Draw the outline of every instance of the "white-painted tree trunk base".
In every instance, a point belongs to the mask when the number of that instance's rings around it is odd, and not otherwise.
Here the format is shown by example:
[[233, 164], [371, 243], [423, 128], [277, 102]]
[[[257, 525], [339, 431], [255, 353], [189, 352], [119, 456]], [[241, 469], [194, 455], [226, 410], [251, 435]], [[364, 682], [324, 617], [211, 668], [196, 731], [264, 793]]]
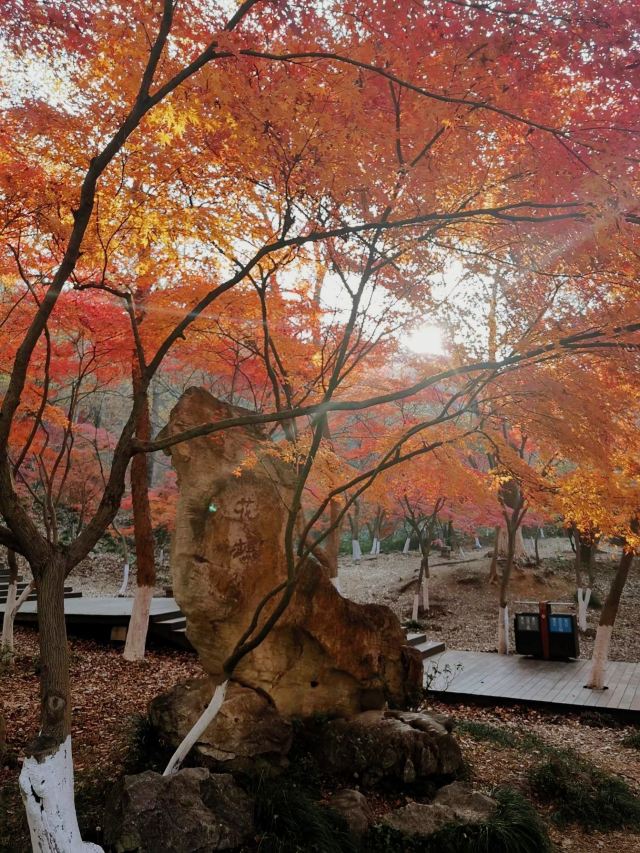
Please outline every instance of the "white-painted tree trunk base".
[[543, 528], [539, 528], [539, 534], [540, 538], [544, 539], [545, 537], [544, 529]]
[[600, 625], [597, 629], [592, 658], [592, 664], [587, 686], [593, 689], [604, 689], [605, 685], [606, 668], [613, 626], [605, 625]]
[[374, 537], [371, 548], [370, 552], [370, 556], [376, 556], [380, 553], [379, 544], [379, 540], [375, 537]]
[[412, 621], [417, 621], [419, 614], [419, 605], [420, 597], [418, 593], [416, 593], [413, 598], [412, 615]]
[[76, 814], [74, 799], [74, 783], [70, 735], [56, 752], [39, 761], [30, 756], [24, 760], [19, 779], [21, 793], [27, 816], [34, 853], [85, 853], [103, 850], [98, 845], [82, 842]]
[[17, 582], [13, 582], [8, 585], [7, 595], [4, 612], [2, 630], [2, 635], [0, 643], [0, 648], [3, 653], [9, 653], [13, 652], [13, 627], [15, 615], [14, 610], [16, 604], [17, 592]]
[[167, 776], [178, 771], [185, 758], [204, 732], [216, 717], [224, 701], [228, 684], [228, 679], [216, 687], [211, 700], [209, 704], [173, 754], [163, 774]]
[[586, 632], [588, 626], [587, 619], [587, 614], [588, 606], [592, 592], [591, 588], [587, 588], [583, 591], [582, 587], [577, 589], [578, 615], [577, 621], [579, 630], [582, 632]]
[[12, 656], [14, 647], [14, 627], [15, 617], [23, 603], [26, 601], [35, 588], [35, 582], [31, 581], [16, 600], [14, 595], [14, 600], [10, 609], [8, 599], [5, 608], [3, 622], [2, 639], [0, 645], [0, 654]]
[[404, 544], [402, 552], [405, 555], [409, 553], [410, 549], [410, 537], [407, 537]]
[[120, 588], [117, 594], [118, 597], [125, 597], [127, 589], [129, 580], [129, 572], [130, 568], [128, 562], [125, 562], [123, 572], [123, 580]]
[[498, 624], [498, 654], [509, 654], [509, 618], [508, 607], [499, 607]]
[[481, 550], [482, 546], [478, 537], [475, 537], [474, 542], [474, 549], [477, 550]]
[[352, 540], [352, 559], [355, 561], [360, 561], [362, 558], [362, 552], [359, 540]]
[[137, 585], [132, 608], [132, 613], [128, 628], [123, 657], [129, 661], [138, 661], [144, 659], [151, 601], [153, 594], [153, 587]]
[[427, 613], [430, 609], [429, 594], [429, 578], [423, 578], [422, 587], [423, 611]]

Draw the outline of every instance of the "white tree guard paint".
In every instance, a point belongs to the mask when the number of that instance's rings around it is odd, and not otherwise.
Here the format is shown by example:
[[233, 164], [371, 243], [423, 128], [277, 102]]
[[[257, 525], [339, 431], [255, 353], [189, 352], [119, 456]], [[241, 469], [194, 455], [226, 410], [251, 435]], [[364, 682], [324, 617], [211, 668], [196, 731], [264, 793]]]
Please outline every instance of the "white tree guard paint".
[[3, 651], [13, 652], [14, 644], [14, 625], [15, 617], [23, 603], [24, 603], [35, 588], [35, 583], [32, 581], [22, 592], [19, 597], [15, 600], [15, 588], [13, 594], [13, 601], [10, 603], [10, 590], [9, 590], [4, 613], [2, 633], [2, 638], [0, 644], [0, 649]]
[[407, 537], [404, 544], [402, 552], [404, 554], [408, 554], [410, 549], [410, 537]]
[[539, 528], [539, 532], [540, 538], [544, 539], [545, 537], [545, 535], [544, 528]]
[[588, 626], [587, 619], [587, 612], [592, 590], [591, 588], [587, 588], [583, 591], [582, 587], [577, 589], [578, 613], [578, 627], [581, 632], [585, 632]]
[[18, 780], [28, 820], [33, 852], [38, 853], [85, 853], [103, 850], [98, 845], [82, 842], [76, 814], [74, 799], [74, 779], [70, 735], [55, 752], [40, 761], [32, 757], [26, 757]]
[[499, 607], [498, 624], [498, 654], [509, 654], [509, 618], [508, 607]]
[[117, 594], [118, 597], [124, 597], [126, 594], [129, 578], [129, 572], [130, 568], [128, 560], [124, 565], [123, 574], [123, 580], [120, 588]]
[[213, 721], [217, 715], [224, 701], [228, 684], [228, 679], [216, 687], [211, 700], [209, 704], [173, 754], [163, 774], [165, 776], [171, 775], [179, 770], [182, 763], [190, 751], [197, 742], [203, 733]]
[[381, 542], [378, 538], [378, 540], [376, 540], [376, 556], [380, 555], [381, 551]]
[[377, 556], [379, 553], [379, 542], [376, 536], [373, 539], [371, 548], [370, 552], [370, 556]]
[[359, 540], [352, 539], [352, 559], [355, 561], [360, 561], [362, 557], [362, 552]]
[[129, 661], [138, 661], [144, 659], [151, 601], [153, 594], [153, 587], [145, 586], [136, 586], [131, 618], [129, 623], [123, 657]]
[[478, 537], [475, 537], [474, 542], [474, 549], [477, 550], [481, 550], [482, 546]]
[[605, 685], [606, 668], [613, 626], [607, 625], [600, 625], [597, 629], [592, 658], [592, 664], [590, 674], [587, 682], [587, 686], [593, 689], [604, 689]]
[[17, 591], [17, 582], [11, 582], [8, 586], [7, 595], [4, 612], [2, 630], [2, 635], [0, 645], [2, 651], [13, 651], [13, 625], [14, 617], [12, 614], [16, 603]]
[[423, 609], [426, 612], [428, 612], [430, 608], [429, 597], [429, 580], [428, 576], [423, 578], [422, 587]]
[[412, 621], [417, 621], [419, 613], [419, 601], [420, 597], [418, 593], [416, 593], [413, 598], [412, 617]]

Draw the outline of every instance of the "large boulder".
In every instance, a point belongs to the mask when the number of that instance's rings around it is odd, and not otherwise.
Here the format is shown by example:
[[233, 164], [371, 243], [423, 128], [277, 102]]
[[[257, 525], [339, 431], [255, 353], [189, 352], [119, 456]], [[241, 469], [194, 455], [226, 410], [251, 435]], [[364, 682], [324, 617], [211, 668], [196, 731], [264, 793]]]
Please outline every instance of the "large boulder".
[[231, 774], [214, 775], [204, 768], [188, 768], [166, 777], [151, 771], [132, 776], [126, 776], [116, 787], [107, 804], [105, 818], [105, 844], [116, 853], [167, 853], [197, 853], [237, 848], [251, 838], [254, 832], [253, 821], [253, 803], [246, 793], [236, 785]]
[[[213, 723], [204, 731], [194, 749], [201, 764], [225, 770], [252, 770], [263, 760], [277, 765], [282, 763], [291, 746], [292, 736], [291, 723], [280, 716], [269, 696], [234, 683], [228, 687], [225, 699]], [[175, 687], [170, 691], [152, 700], [149, 707], [150, 720], [165, 742], [175, 749], [180, 744], [209, 703], [215, 687], [208, 678], [190, 680]]]
[[348, 719], [338, 719], [328, 722], [313, 748], [317, 759], [325, 771], [339, 778], [356, 780], [365, 787], [372, 787], [383, 781], [403, 785], [424, 781], [432, 777], [450, 776], [456, 773], [462, 765], [462, 755], [457, 741], [442, 723], [427, 714], [388, 711], [363, 713]]
[[[257, 606], [286, 579], [285, 528], [294, 485], [293, 470], [281, 461], [276, 445], [258, 428], [238, 427], [173, 445], [169, 451], [178, 476], [179, 496], [171, 559], [174, 593], [187, 619], [187, 634], [208, 674], [217, 683], [223, 678], [223, 663], [249, 625]], [[386, 606], [355, 603], [341, 597], [331, 581], [329, 568], [310, 558], [301, 570], [290, 605], [266, 639], [237, 665], [235, 677], [243, 684], [271, 695], [280, 714], [302, 716], [320, 713], [347, 715], [386, 704], [400, 707], [422, 687], [422, 666], [414, 651], [405, 646], [405, 636], [395, 615]], [[161, 435], [166, 438], [205, 423], [251, 415], [248, 411], [224, 404], [202, 389], [192, 387], [183, 394]], [[278, 595], [264, 606], [263, 619], [271, 612]]]
[[412, 802], [403, 807], [389, 813], [383, 818], [383, 823], [408, 836], [427, 837], [434, 834], [444, 826], [451, 823], [468, 824], [476, 824], [485, 822], [493, 816], [497, 806], [496, 802], [488, 796], [474, 790], [467, 783], [455, 782], [440, 789], [432, 803], [427, 804]]

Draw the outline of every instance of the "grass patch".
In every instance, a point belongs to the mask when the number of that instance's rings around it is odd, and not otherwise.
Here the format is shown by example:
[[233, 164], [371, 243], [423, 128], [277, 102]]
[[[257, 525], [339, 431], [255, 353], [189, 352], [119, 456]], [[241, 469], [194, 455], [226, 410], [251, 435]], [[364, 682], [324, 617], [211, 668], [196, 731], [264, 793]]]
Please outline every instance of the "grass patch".
[[348, 830], [346, 823], [337, 813], [313, 799], [304, 789], [287, 780], [263, 777], [256, 782], [253, 792], [256, 801], [255, 810], [256, 825], [260, 836], [258, 850], [262, 853], [357, 853], [357, 847]]
[[389, 827], [381, 826], [374, 827], [368, 835], [365, 844], [365, 853], [550, 853], [552, 846], [542, 819], [528, 801], [514, 789], [504, 788], [493, 792], [499, 806], [491, 820], [475, 825], [449, 824], [428, 838], [411, 838]]
[[492, 725], [487, 723], [470, 720], [463, 720], [456, 723], [455, 732], [472, 737], [475, 740], [488, 742], [504, 748], [516, 748], [519, 744], [519, 738], [512, 732], [508, 729]]
[[640, 751], [640, 730], [636, 730], [624, 737], [622, 741], [622, 745], [628, 748], [632, 748]]
[[530, 770], [529, 779], [533, 790], [540, 800], [555, 805], [553, 819], [561, 825], [575, 823], [586, 829], [610, 830], [619, 828], [640, 826], [640, 801], [622, 779], [607, 773], [581, 758], [571, 750], [547, 750], [545, 761]]
[[150, 770], [162, 773], [173, 751], [160, 743], [157, 732], [147, 715], [138, 714], [130, 717], [130, 729], [128, 735], [128, 748], [124, 768], [125, 773], [132, 775]]

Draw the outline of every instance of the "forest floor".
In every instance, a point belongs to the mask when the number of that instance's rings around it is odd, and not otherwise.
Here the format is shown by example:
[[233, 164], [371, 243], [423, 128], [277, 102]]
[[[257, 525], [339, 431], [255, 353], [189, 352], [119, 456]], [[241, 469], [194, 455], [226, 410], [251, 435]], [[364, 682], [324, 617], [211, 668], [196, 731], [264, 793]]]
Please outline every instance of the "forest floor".
[[[153, 646], [143, 663], [125, 663], [120, 648], [70, 637], [73, 695], [73, 737], [78, 807], [82, 828], [87, 838], [98, 838], [104, 797], [113, 780], [126, 771], [136, 740], [136, 721], [145, 714], [149, 700], [184, 679], [202, 674], [194, 654]], [[591, 713], [562, 713], [516, 706], [507, 708], [443, 704], [429, 698], [427, 706], [469, 724], [480, 722], [511, 732], [533, 734], [550, 747], [571, 747], [598, 767], [623, 779], [640, 794], [640, 751], [624, 746], [624, 737], [637, 730], [610, 717]], [[38, 638], [33, 628], [16, 628], [17, 657], [13, 668], [0, 674], [0, 711], [7, 723], [7, 752], [0, 766], [0, 853], [26, 853], [30, 847], [17, 785], [22, 748], [37, 732], [38, 692]], [[489, 561], [484, 552], [467, 554], [468, 563], [435, 559], [431, 582], [432, 615], [424, 622], [430, 638], [443, 638], [449, 648], [490, 651], [495, 648], [497, 590], [487, 583]], [[410, 616], [413, 589], [400, 590], [417, 576], [419, 557], [393, 554], [355, 564], [348, 558], [341, 560], [340, 579], [343, 593], [356, 600], [387, 603], [403, 618]], [[526, 749], [472, 736], [464, 729], [458, 734], [473, 784], [487, 791], [497, 785], [512, 785], [532, 797], [527, 780], [528, 769], [542, 760], [542, 751], [534, 745]], [[572, 599], [574, 590], [572, 554], [568, 540], [552, 539], [542, 541], [543, 566], [515, 574], [511, 599]], [[546, 819], [557, 848], [582, 853], [625, 849], [625, 853], [640, 853], [640, 832], [588, 832], [574, 826], [560, 830], [550, 818], [550, 809], [532, 799]], [[625, 591], [613, 639], [612, 658], [623, 660], [640, 660], [640, 629], [636, 622], [640, 601], [640, 581], [634, 572]], [[85, 570], [74, 577], [74, 586], [87, 594], [103, 592], [109, 584], [117, 585], [116, 558], [99, 559], [95, 579]], [[603, 599], [618, 555], [599, 554], [596, 589]], [[591, 640], [582, 640], [582, 654], [589, 655]], [[590, 611], [590, 625], [596, 626], [598, 611]]]
[[[487, 547], [478, 552], [469, 551], [446, 560], [436, 555], [432, 560], [430, 584], [430, 615], [419, 617], [429, 639], [445, 641], [447, 648], [472, 651], [495, 651], [497, 639], [498, 587], [488, 583], [490, 560]], [[358, 563], [346, 557], [340, 559], [339, 578], [342, 594], [356, 601], [387, 604], [403, 620], [410, 619], [414, 595], [420, 562], [416, 551], [405, 556], [400, 553], [382, 554], [375, 559], [365, 558]], [[519, 609], [531, 609], [517, 602], [545, 600], [571, 602], [575, 600], [574, 556], [568, 538], [554, 537], [539, 541], [542, 565], [513, 571], [509, 593], [510, 614]], [[611, 660], [640, 661], [640, 573], [637, 569], [631, 573], [624, 590], [611, 645]], [[595, 588], [596, 600], [603, 602], [620, 556], [620, 550], [612, 546], [605, 546], [597, 556]], [[599, 609], [590, 608], [588, 612], [589, 632], [580, 638], [581, 657], [590, 658], [599, 615]]]

